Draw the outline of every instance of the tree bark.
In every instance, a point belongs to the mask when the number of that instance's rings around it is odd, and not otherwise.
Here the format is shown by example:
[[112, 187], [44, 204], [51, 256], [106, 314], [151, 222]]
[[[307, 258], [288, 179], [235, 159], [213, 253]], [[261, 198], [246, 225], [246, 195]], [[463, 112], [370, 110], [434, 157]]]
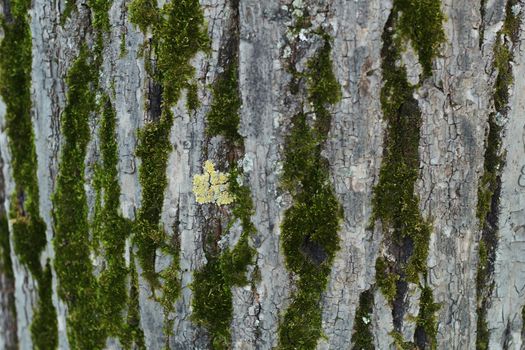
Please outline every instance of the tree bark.
[[[51, 300], [56, 320], [56, 343], [51, 348], [82, 348], [83, 338], [103, 337], [95, 348], [200, 349], [397, 349], [525, 349], [525, 79], [525, 56], [520, 48], [525, 5], [519, 0], [353, 0], [75, 0], [35, 0], [20, 14], [26, 0], [2, 0], [0, 6], [3, 46], [19, 45], [6, 34], [14, 17], [26, 18], [31, 42], [30, 89], [30, 122], [36, 159], [36, 175], [39, 213], [45, 224], [46, 247], [37, 255], [43, 272], [49, 259], [52, 276]], [[0, 93], [0, 202], [0, 223], [5, 217], [10, 230], [0, 228], [0, 348], [32, 349], [45, 335], [32, 333], [35, 315], [42, 315], [43, 283], [16, 250], [13, 227], [18, 221], [16, 192], [21, 187], [13, 166], [27, 160], [15, 152], [10, 131], [23, 127], [10, 124], [9, 93]], [[68, 131], [86, 126], [87, 149], [75, 148], [83, 164], [72, 167], [83, 190], [82, 206], [68, 209], [82, 218], [82, 242], [68, 241], [70, 232], [59, 212], [71, 193], [62, 193], [61, 177], [66, 176], [68, 143], [83, 136], [68, 137]], [[229, 180], [217, 196], [232, 194], [233, 203], [198, 202], [193, 181], [208, 160]], [[77, 87], [93, 97], [85, 112], [74, 109], [74, 67], [85, 48], [93, 76]], [[299, 217], [293, 255], [286, 244], [294, 231], [285, 225], [294, 208], [302, 208], [319, 222], [336, 222], [338, 229], [327, 239], [320, 224]], [[58, 242], [65, 242], [68, 251], [79, 242], [87, 250], [69, 258], [86, 257], [87, 279], [54, 263], [67, 258]], [[105, 273], [121, 263], [124, 268], [109, 287], [121, 282], [125, 292], [120, 304], [104, 291]], [[313, 211], [328, 207], [329, 201], [316, 202], [323, 191], [334, 195], [335, 209], [318, 218]], [[115, 131], [104, 137], [105, 122], [104, 95], [114, 115]], [[252, 253], [247, 264], [237, 264], [237, 259], [245, 238]], [[154, 190], [160, 217], [150, 221], [148, 199]], [[73, 317], [95, 317], [85, 330], [75, 328]], [[407, 89], [388, 91], [394, 72]], [[308, 132], [293, 142], [302, 115]], [[387, 171], [405, 166], [413, 181]], [[2, 91], [19, 88], [0, 75]], [[293, 316], [294, 309], [308, 293], [302, 315]], [[114, 208], [108, 193], [113, 187], [119, 194]], [[327, 276], [320, 289], [312, 286], [325, 271]], [[328, 64], [321, 66], [323, 49], [329, 47]], [[209, 300], [196, 296], [200, 287], [209, 293]], [[115, 140], [116, 161], [111, 164], [111, 144]], [[332, 73], [337, 87], [325, 90]], [[4, 75], [15, 66], [0, 62]], [[328, 240], [331, 236], [338, 241], [332, 253]], [[412, 139], [416, 145], [413, 160], [408, 145]], [[78, 278], [70, 291], [64, 280]], [[425, 62], [423, 47], [429, 47], [430, 58]], [[122, 239], [113, 247], [107, 242], [115, 237]], [[160, 149], [163, 130], [168, 146]], [[208, 270], [204, 283], [195, 277]], [[412, 266], [417, 256], [422, 256], [421, 264]], [[108, 174], [116, 168], [114, 183]]]

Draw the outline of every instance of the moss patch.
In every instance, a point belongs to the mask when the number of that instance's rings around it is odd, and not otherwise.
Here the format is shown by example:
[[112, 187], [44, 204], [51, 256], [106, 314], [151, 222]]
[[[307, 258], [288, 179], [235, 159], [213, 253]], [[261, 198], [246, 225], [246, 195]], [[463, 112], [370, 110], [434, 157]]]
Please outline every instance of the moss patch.
[[168, 157], [172, 147], [169, 139], [173, 117], [170, 111], [166, 109], [158, 122], [145, 125], [138, 133], [139, 143], [135, 154], [143, 160], [139, 170], [139, 180], [142, 186], [142, 202], [137, 217], [134, 235], [134, 240], [138, 248], [137, 256], [143, 270], [144, 277], [155, 287], [159, 286], [155, 269], [155, 253], [162, 243], [164, 235], [163, 229], [159, 225], [164, 196], [164, 191], [167, 185], [166, 169]]
[[49, 260], [39, 280], [38, 291], [38, 306], [33, 317], [33, 321], [31, 325], [30, 330], [33, 341], [33, 345], [34, 349], [39, 349], [43, 350], [48, 349], [56, 349], [58, 344], [57, 321], [57, 314], [52, 301], [52, 277], [51, 266]]
[[216, 258], [210, 258], [203, 268], [194, 273], [194, 280], [192, 285], [193, 295], [193, 304], [194, 308], [192, 318], [196, 324], [200, 325], [206, 328], [210, 335], [211, 348], [216, 350], [229, 349], [231, 341], [230, 326], [233, 316], [232, 296], [231, 285], [227, 280], [228, 278], [223, 272], [221, 268], [220, 260]]
[[375, 268], [376, 272], [376, 282], [378, 286], [388, 302], [393, 303], [395, 298], [397, 294], [397, 282], [401, 276], [394, 272], [394, 267], [392, 263], [387, 261], [384, 257], [377, 257]]
[[418, 349], [436, 349], [437, 345], [436, 341], [437, 335], [437, 325], [436, 312], [440, 309], [440, 305], [435, 303], [434, 302], [432, 290], [427, 286], [423, 286], [421, 291], [419, 311], [416, 322], [416, 327], [414, 339], [416, 345]]
[[68, 305], [68, 337], [72, 348], [87, 349], [102, 349], [105, 344], [106, 333], [101, 322], [101, 308], [97, 301], [97, 281], [93, 275], [93, 269], [90, 257], [90, 239], [86, 197], [84, 186], [84, 165], [86, 150], [90, 135], [89, 116], [96, 104], [94, 94], [90, 88], [96, 80], [97, 71], [91, 62], [89, 50], [84, 45], [69, 71], [66, 80], [68, 88], [66, 105], [61, 118], [61, 129], [64, 142], [61, 153], [56, 191], [53, 200], [54, 204], [55, 232], [54, 245], [56, 254], [55, 267], [59, 281], [59, 295]]
[[[45, 223], [40, 216], [37, 174], [37, 162], [31, 116], [31, 90], [32, 42], [28, 14], [31, 4], [29, 0], [15, 0], [10, 3], [10, 13], [6, 12], [5, 17], [0, 19], [4, 37], [0, 45], [0, 94], [6, 106], [6, 124], [8, 140], [12, 158], [12, 174], [15, 181], [15, 190], [11, 197], [10, 219], [12, 223], [12, 229], [15, 252], [21, 263], [27, 267], [38, 284], [38, 300], [31, 326], [31, 333], [34, 346], [40, 349], [55, 349], [58, 344], [56, 312], [52, 303], [51, 292], [44, 290], [50, 283], [50, 275], [42, 268], [40, 257], [47, 244]], [[10, 262], [5, 260], [6, 268], [10, 269]], [[9, 246], [9, 236], [7, 235], [5, 244]]]
[[438, 55], [440, 44], [445, 41], [445, 36], [443, 28], [444, 15], [441, 10], [441, 0], [395, 0], [394, 5], [393, 12], [399, 14], [398, 31], [408, 40], [410, 40], [419, 57], [419, 61], [423, 67], [423, 77], [429, 77], [432, 73], [432, 60]]
[[308, 100], [313, 107], [315, 122], [311, 126], [305, 113], [300, 113], [293, 118], [291, 132], [286, 141], [282, 187], [290, 192], [293, 198], [293, 205], [285, 211], [281, 229], [281, 240], [287, 268], [298, 277], [297, 290], [292, 296], [292, 301], [285, 313], [279, 328], [279, 349], [314, 349], [322, 333], [320, 300], [326, 286], [334, 257], [339, 247], [339, 238], [337, 233], [342, 219], [342, 209], [336, 197], [330, 181], [328, 161], [320, 155], [330, 128], [331, 114], [327, 108], [340, 100], [340, 87], [332, 71], [331, 46], [328, 35], [321, 33], [324, 43], [317, 53], [308, 63], [308, 70], [305, 76], [307, 85]]
[[139, 294], [138, 274], [136, 270], [134, 257], [130, 248], [130, 283], [129, 298], [127, 299], [128, 305], [128, 310], [126, 322], [126, 336], [121, 338], [121, 341], [125, 349], [146, 350], [143, 330], [140, 325]]
[[118, 180], [118, 154], [116, 128], [116, 117], [109, 96], [104, 95], [101, 100], [102, 110], [99, 131], [99, 135], [101, 154], [101, 161], [95, 169], [96, 189], [99, 194], [93, 221], [92, 230], [93, 240], [100, 242], [105, 264], [98, 278], [99, 286], [99, 302], [102, 312], [102, 325], [109, 335], [118, 336], [123, 336], [124, 329], [123, 318], [123, 312], [127, 303], [127, 280], [128, 270], [126, 266], [124, 255], [125, 251], [125, 242], [131, 231], [131, 223], [122, 217], [119, 212], [120, 202], [120, 186]]
[[352, 349], [355, 350], [374, 350], [375, 348], [373, 339], [371, 315], [373, 311], [374, 297], [374, 289], [368, 289], [360, 294], [358, 307], [356, 311], [353, 333], [351, 340], [353, 344]]
[[[17, 315], [14, 292], [15, 278], [13, 270], [11, 255], [10, 237], [8, 221], [5, 213], [0, 214], [0, 265], [5, 282], [4, 287], [4, 297], [6, 301], [6, 309], [4, 309], [5, 317], [11, 319], [16, 325]], [[18, 345], [17, 331], [15, 330], [13, 335], [12, 344], [16, 349]], [[34, 322], [34, 324], [42, 324], [42, 322]], [[8, 344], [9, 339], [6, 339], [6, 344]], [[0, 173], [0, 178], [4, 178], [3, 177]]]
[[231, 341], [230, 326], [233, 317], [232, 294], [231, 289], [235, 286], [243, 286], [249, 283], [246, 274], [247, 267], [254, 262], [255, 249], [250, 246], [250, 237], [257, 231], [251, 220], [254, 210], [250, 189], [246, 186], [241, 185], [236, 181], [242, 172], [236, 167], [230, 169], [229, 189], [234, 199], [231, 208], [230, 224], [232, 224], [239, 219], [242, 227], [241, 237], [233, 248], [226, 248], [223, 252], [207, 253], [207, 263], [200, 269], [194, 273], [194, 280], [192, 286], [194, 292], [193, 307], [194, 311], [192, 317], [195, 323], [206, 328], [210, 335], [212, 349], [229, 349]]
[[240, 120], [239, 111], [241, 105], [241, 101], [239, 93], [238, 78], [238, 66], [237, 61], [230, 63], [223, 74], [222, 73], [214, 84], [212, 105], [210, 111], [207, 116], [207, 134], [213, 136], [222, 135], [226, 140], [232, 144], [242, 142], [241, 137], [238, 132]]

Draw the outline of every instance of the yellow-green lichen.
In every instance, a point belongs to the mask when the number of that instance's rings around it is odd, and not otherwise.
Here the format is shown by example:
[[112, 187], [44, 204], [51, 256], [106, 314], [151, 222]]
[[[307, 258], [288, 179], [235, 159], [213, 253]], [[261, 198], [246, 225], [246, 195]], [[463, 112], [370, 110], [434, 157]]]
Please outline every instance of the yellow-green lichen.
[[199, 204], [212, 203], [219, 205], [227, 205], [233, 203], [233, 197], [228, 190], [228, 175], [215, 170], [214, 164], [209, 159], [204, 163], [203, 170], [203, 174], [194, 176], [193, 181], [193, 192], [196, 198], [196, 200]]

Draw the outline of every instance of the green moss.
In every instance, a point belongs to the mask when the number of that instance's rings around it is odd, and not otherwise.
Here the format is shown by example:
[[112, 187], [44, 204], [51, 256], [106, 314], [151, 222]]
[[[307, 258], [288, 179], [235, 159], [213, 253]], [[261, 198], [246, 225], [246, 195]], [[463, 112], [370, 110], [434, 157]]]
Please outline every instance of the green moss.
[[[382, 65], [384, 86], [381, 91], [381, 101], [384, 119], [387, 123], [383, 159], [377, 184], [374, 188], [372, 201], [373, 209], [372, 222], [379, 220], [390, 245], [390, 250], [403, 252], [405, 256], [391, 263], [387, 263], [386, 259], [381, 257], [376, 262], [376, 279], [379, 287], [389, 302], [395, 307], [394, 300], [404, 297], [396, 287], [399, 282], [410, 282], [419, 284], [422, 291], [416, 331], [414, 338], [415, 342], [424, 342], [423, 346], [435, 346], [435, 314], [438, 309], [433, 302], [431, 289], [426, 285], [421, 285], [420, 280], [426, 281], [429, 244], [432, 227], [419, 211], [419, 200], [414, 191], [419, 174], [419, 144], [422, 119], [418, 103], [413, 96], [416, 87], [408, 82], [406, 68], [398, 64], [405, 40], [409, 40], [419, 54], [419, 60], [423, 67], [423, 78], [431, 75], [433, 57], [437, 55], [439, 46], [444, 39], [442, 26], [443, 16], [440, 10], [440, 2], [433, 0], [418, 1], [404, 0], [396, 0], [383, 34]], [[399, 332], [393, 333], [397, 348], [403, 349], [416, 347], [412, 342], [406, 343]], [[404, 312], [402, 309], [393, 312]]]
[[[0, 214], [0, 267], [3, 275], [4, 291], [3, 297], [5, 301], [5, 307], [3, 311], [5, 315], [4, 317], [9, 318], [16, 323], [17, 319], [17, 312], [15, 298], [15, 292], [14, 288], [15, 280], [11, 256], [10, 237], [8, 221], [4, 211], [4, 213]], [[18, 340], [17, 333], [14, 332], [12, 342], [13, 348], [18, 349]], [[42, 324], [42, 322], [33, 322], [33, 325]], [[9, 340], [6, 339], [6, 345]], [[53, 347], [48, 348], [53, 350]]]
[[390, 334], [394, 341], [394, 344], [396, 348], [396, 350], [418, 350], [414, 344], [415, 343], [404, 341], [404, 337], [403, 336], [400, 332], [396, 331], [392, 331]]
[[394, 267], [383, 257], [378, 257], [376, 260], [375, 271], [376, 269], [376, 282], [378, 286], [388, 302], [392, 304], [394, 300], [397, 293], [397, 282], [400, 276], [390, 270]]
[[159, 20], [158, 8], [157, 4], [157, 0], [134, 0], [129, 3], [128, 8], [130, 22], [138, 26], [142, 33], [147, 33], [149, 26], [156, 26]]
[[70, 17], [73, 12], [76, 11], [76, 0], [66, 0], [65, 2], [65, 6], [60, 19], [60, 22], [63, 26], [65, 23]]
[[166, 167], [169, 154], [172, 148], [169, 138], [173, 120], [173, 116], [169, 110], [165, 109], [159, 121], [147, 124], [140, 130], [138, 135], [139, 143], [135, 154], [143, 160], [139, 170], [139, 180], [142, 186], [142, 202], [137, 217], [137, 223], [135, 227], [134, 239], [138, 249], [137, 256], [144, 272], [144, 276], [155, 287], [159, 287], [158, 278], [155, 272], [155, 250], [161, 246], [164, 235], [163, 229], [159, 225], [164, 196], [164, 191], [167, 185]]
[[215, 350], [230, 349], [231, 338], [230, 331], [230, 326], [233, 316], [232, 296], [231, 285], [222, 270], [220, 260], [216, 258], [210, 258], [203, 268], [194, 273], [194, 280], [192, 284], [193, 296], [193, 311], [192, 318], [195, 323], [206, 328], [210, 335], [210, 346]]
[[59, 295], [66, 303], [68, 307], [67, 323], [69, 343], [73, 349], [100, 349], [104, 347], [106, 334], [101, 322], [101, 309], [97, 301], [97, 282], [93, 275], [93, 269], [90, 257], [90, 240], [86, 196], [84, 188], [84, 160], [90, 135], [89, 118], [95, 104], [94, 94], [90, 88], [95, 80], [97, 71], [90, 61], [88, 49], [84, 46], [68, 72], [66, 83], [68, 88], [66, 105], [61, 118], [61, 129], [64, 143], [61, 152], [56, 190], [53, 197], [55, 229], [54, 247], [56, 252], [55, 265], [59, 283]]
[[[103, 37], [110, 29], [109, 14], [112, 0], [89, 0], [88, 5], [91, 9], [96, 38], [93, 48], [88, 49], [86, 45], [82, 46], [78, 57], [71, 66], [66, 79], [68, 89], [66, 105], [61, 120], [61, 129], [63, 137], [56, 191], [53, 198], [55, 226], [55, 237], [54, 242], [56, 254], [55, 267], [58, 277], [59, 295], [66, 303], [68, 308], [67, 323], [69, 343], [73, 349], [103, 349], [108, 336], [119, 337], [125, 349], [134, 344], [144, 347], [139, 335], [140, 327], [124, 322], [125, 312], [128, 307], [128, 320], [134, 317], [133, 302], [128, 300], [127, 277], [129, 272], [124, 257], [126, 240], [132, 229], [132, 224], [120, 214], [120, 186], [118, 180], [118, 151], [116, 137], [116, 116], [109, 96], [103, 92], [98, 102], [95, 97], [99, 88], [98, 76], [103, 59], [102, 52], [104, 48]], [[88, 218], [84, 174], [86, 151], [90, 136], [89, 120], [92, 113], [100, 113], [99, 140], [101, 157], [95, 165], [93, 183], [96, 194], [95, 208], [92, 223]], [[93, 268], [90, 256], [92, 252], [105, 262], [96, 278], [93, 273]], [[132, 285], [130, 299], [137, 298], [137, 292]]]
[[134, 257], [130, 248], [130, 283], [129, 298], [127, 299], [128, 305], [128, 310], [126, 324], [126, 336], [121, 338], [121, 341], [125, 349], [145, 350], [146, 348], [144, 338], [144, 334], [140, 324], [139, 295], [138, 275], [136, 270]]
[[188, 111], [192, 112], [196, 112], [196, 111], [200, 106], [201, 105], [198, 94], [198, 87], [196, 82], [194, 82], [189, 85], [187, 89], [186, 108], [187, 106]]
[[340, 86], [332, 70], [331, 51], [330, 37], [325, 32], [320, 32], [324, 40], [324, 44], [317, 54], [308, 63], [308, 72], [306, 76], [308, 85], [308, 101], [312, 104], [316, 119], [315, 120], [314, 132], [319, 142], [325, 142], [330, 129], [331, 119], [331, 114], [327, 108], [327, 106], [335, 104], [341, 99], [341, 91]]
[[7, 217], [5, 215], [0, 215], [0, 246], [1, 252], [0, 256], [3, 275], [4, 273], [7, 279], [14, 279], [13, 267], [11, 257], [10, 237]]
[[163, 87], [163, 99], [165, 104], [169, 106], [177, 102], [182, 89], [188, 87], [189, 82], [194, 75], [195, 70], [190, 61], [199, 51], [209, 51], [209, 40], [204, 20], [204, 16], [198, 0], [184, 0], [167, 3], [159, 10], [155, 0], [134, 0], [129, 4], [130, 21], [136, 25], [145, 33], [151, 28], [153, 35], [151, 45], [157, 60], [154, 74], [150, 71]]
[[[210, 335], [212, 349], [229, 349], [231, 341], [230, 330], [230, 324], [233, 317], [231, 290], [233, 286], [243, 286], [249, 284], [246, 274], [247, 267], [252, 264], [256, 253], [255, 249], [250, 246], [250, 237], [257, 231], [250, 218], [254, 213], [254, 208], [249, 187], [238, 182], [243, 176], [242, 169], [231, 160], [229, 167], [228, 189], [234, 199], [230, 209], [228, 231], [236, 221], [240, 221], [242, 232], [239, 240], [233, 248], [227, 248], [221, 252], [207, 253], [208, 260], [205, 266], [194, 274], [195, 278], [193, 285], [195, 296], [193, 303], [194, 313], [192, 317], [196, 323], [206, 328]], [[211, 136], [222, 135], [226, 142], [226, 146], [232, 153], [239, 149], [244, 149], [243, 139], [238, 132], [238, 127], [240, 118], [239, 111], [241, 104], [238, 87], [238, 68], [237, 55], [229, 60], [229, 65], [215, 83], [213, 90], [213, 100], [211, 109], [207, 116], [208, 126], [207, 133]], [[204, 300], [204, 294], [200, 293], [201, 297], [197, 298], [197, 292], [208, 289], [214, 290], [211, 300]], [[211, 242], [214, 246], [217, 242]]]
[[428, 349], [432, 350], [437, 348], [437, 320], [435, 314], [440, 309], [440, 305], [434, 302], [432, 290], [427, 286], [423, 286], [421, 292], [419, 310], [418, 316], [416, 322], [416, 338], [420, 329], [424, 335], [424, 340], [421, 340], [420, 348]]
[[40, 279], [39, 277], [38, 294], [38, 306], [33, 317], [33, 321], [31, 325], [30, 330], [32, 336], [34, 349], [43, 350], [56, 349], [58, 345], [57, 320], [57, 314], [52, 302], [52, 278], [51, 265], [48, 261]]
[[238, 143], [242, 139], [238, 132], [240, 120], [239, 110], [242, 102], [239, 94], [238, 77], [238, 67], [237, 60], [232, 60], [228, 65], [225, 70], [218, 78], [214, 85], [213, 92], [213, 98], [210, 111], [207, 116], [207, 135], [214, 136], [220, 135], [224, 136], [226, 140], [232, 144]]
[[[116, 117], [109, 96], [103, 95], [101, 99], [101, 118], [99, 132], [101, 159], [95, 168], [95, 189], [97, 193], [94, 217], [91, 226], [88, 220], [86, 196], [84, 188], [84, 172], [86, 151], [90, 136], [89, 119], [91, 114], [98, 111], [94, 88], [98, 86], [99, 57], [83, 45], [78, 57], [69, 70], [66, 80], [68, 88], [66, 105], [61, 121], [61, 129], [64, 140], [60, 160], [56, 191], [53, 200], [54, 205], [55, 231], [54, 247], [56, 252], [55, 267], [57, 272], [60, 297], [66, 302], [68, 309], [67, 321], [69, 341], [73, 349], [103, 349], [107, 336], [124, 337], [125, 327], [123, 320], [127, 299], [126, 279], [128, 272], [125, 263], [124, 252], [126, 238], [131, 230], [131, 225], [119, 213], [120, 187], [118, 181], [118, 152], [116, 140]], [[93, 269], [90, 254], [92, 247], [102, 256], [105, 263], [97, 279], [93, 274]]]
[[103, 193], [98, 198], [93, 221], [92, 230], [93, 241], [100, 242], [105, 262], [104, 267], [100, 273], [98, 280], [99, 284], [99, 297], [98, 302], [103, 310], [102, 325], [109, 335], [117, 336], [122, 335], [123, 323], [123, 312], [127, 303], [127, 269], [124, 256], [126, 239], [129, 235], [131, 230], [131, 224], [119, 214], [120, 198], [120, 186], [118, 180], [118, 151], [116, 129], [116, 117], [109, 96], [104, 95], [101, 100], [102, 112], [99, 130], [99, 135], [101, 154], [101, 160], [95, 171], [97, 193]]
[[497, 34], [494, 50], [493, 68], [497, 73], [496, 79], [493, 89], [493, 101], [496, 112], [489, 115], [488, 124], [488, 132], [485, 151], [483, 174], [479, 180], [478, 191], [477, 216], [482, 233], [479, 243], [479, 256], [476, 285], [477, 291], [477, 325], [476, 348], [481, 350], [488, 349], [490, 333], [486, 319], [489, 298], [492, 293], [493, 285], [491, 277], [498, 241], [498, 226], [493, 224], [499, 213], [499, 193], [501, 185], [501, 169], [504, 164], [504, 155], [501, 148], [502, 127], [498, 123], [497, 119], [507, 116], [509, 97], [509, 89], [514, 81], [512, 70], [513, 50], [519, 39], [519, 33], [521, 25], [521, 19], [511, 10], [518, 2], [514, 0], [509, 0], [506, 4], [506, 15], [502, 29]]
[[39, 278], [42, 272], [42, 267], [40, 261], [40, 254], [47, 243], [45, 234], [46, 230], [46, 225], [38, 216], [37, 220], [17, 214], [13, 211], [12, 216], [17, 218], [12, 221], [12, 226], [14, 249], [21, 263], [28, 267], [29, 270], [35, 278]]
[[[160, 286], [155, 268], [155, 251], [164, 245], [163, 241], [166, 236], [159, 224], [165, 188], [167, 184], [166, 173], [168, 155], [172, 148], [169, 139], [173, 118], [169, 108], [178, 101], [182, 89], [192, 86], [189, 82], [193, 77], [195, 71], [190, 61], [200, 51], [207, 50], [209, 42], [205, 26], [203, 13], [198, 0], [185, 0], [167, 3], [159, 10], [155, 0], [133, 0], [129, 5], [130, 21], [139, 27], [143, 32], [152, 31], [152, 37], [150, 45], [150, 53], [156, 58], [156, 67], [147, 59], [147, 69], [154, 79], [162, 85], [162, 114], [159, 120], [148, 123], [139, 131], [138, 140], [137, 155], [142, 161], [139, 171], [139, 177], [142, 188], [142, 202], [135, 227], [134, 241], [138, 249], [137, 255], [144, 272], [144, 276], [155, 289]], [[175, 271], [172, 269], [164, 274], [172, 276]], [[170, 290], [174, 291], [175, 286], [171, 285]]]
[[340, 99], [340, 88], [332, 71], [330, 38], [321, 32], [324, 44], [318, 52], [308, 63], [308, 71], [306, 75], [308, 98], [315, 114], [315, 122], [312, 127], [308, 122], [306, 114], [300, 113], [293, 118], [291, 133], [287, 138], [284, 159], [282, 186], [293, 195], [293, 205], [285, 211], [281, 229], [281, 240], [287, 268], [298, 277], [297, 290], [292, 296], [292, 301], [285, 313], [279, 328], [279, 349], [313, 349], [322, 335], [320, 300], [327, 283], [332, 263], [339, 246], [338, 230], [342, 219], [342, 209], [330, 184], [328, 161], [320, 154], [330, 128], [331, 116], [328, 107]]
[[95, 30], [99, 33], [105, 33], [110, 31], [109, 11], [111, 7], [113, 0], [88, 0], [88, 5], [91, 9], [92, 14], [93, 16], [93, 20], [92, 24]]
[[373, 311], [374, 298], [373, 289], [369, 289], [361, 293], [359, 299], [359, 305], [356, 311], [353, 332], [351, 340], [353, 344], [352, 349], [355, 350], [375, 350], [373, 334], [372, 333], [371, 315]]
[[[180, 241], [178, 229], [178, 220], [175, 225], [173, 237], [169, 243], [165, 243], [162, 247], [164, 254], [171, 256], [172, 260], [169, 266], [165, 270], [160, 273], [160, 276], [164, 282], [162, 287], [163, 295], [161, 301], [166, 313], [174, 311], [174, 303], [179, 296], [181, 288], [179, 279], [180, 245]], [[166, 334], [170, 333], [172, 328], [169, 328], [168, 322], [166, 325]]]
[[322, 312], [320, 307], [321, 293], [325, 288], [327, 281], [326, 273], [318, 274], [312, 269], [308, 278], [302, 279], [297, 284], [298, 290], [292, 296], [292, 301], [285, 313], [279, 328], [279, 344], [278, 348], [283, 350], [302, 349], [315, 349], [319, 339], [322, 335]]
[[254, 209], [249, 188], [238, 184], [237, 179], [239, 172], [238, 168], [233, 168], [230, 173], [230, 190], [235, 199], [233, 205], [231, 223], [240, 220], [243, 229], [240, 239], [232, 249], [228, 248], [218, 254], [208, 254], [208, 260], [204, 267], [194, 273], [194, 280], [192, 286], [194, 293], [192, 317], [195, 323], [206, 328], [209, 332], [213, 349], [229, 349], [231, 340], [230, 335], [230, 324], [233, 317], [233, 313], [231, 290], [233, 286], [243, 286], [249, 284], [246, 274], [246, 269], [253, 262], [256, 251], [249, 245], [249, 239], [256, 231], [255, 227], [251, 221], [251, 217]]
[[[4, 36], [0, 46], [0, 94], [6, 106], [6, 113], [5, 117], [8, 140], [12, 158], [11, 160], [12, 172], [16, 187], [11, 197], [11, 209], [9, 214], [12, 224], [14, 250], [21, 263], [29, 269], [38, 286], [38, 300], [31, 326], [31, 330], [38, 330], [42, 332], [32, 332], [32, 339], [36, 348], [54, 349], [57, 345], [57, 322], [48, 322], [55, 314], [50, 292], [42, 290], [47, 286], [47, 275], [42, 268], [40, 257], [47, 244], [46, 225], [40, 216], [37, 171], [37, 160], [31, 116], [31, 90], [32, 42], [28, 14], [31, 4], [29, 0], [15, 0], [10, 3], [11, 13], [0, 19]], [[12, 272], [10, 260], [4, 259], [5, 266]], [[9, 252], [6, 248], [9, 244], [9, 234], [4, 243], [4, 252]]]
[[121, 35], [120, 39], [119, 58], [124, 58], [127, 54], [128, 53], [127, 48], [126, 34], [124, 31]]
[[443, 28], [444, 15], [441, 11], [441, 0], [395, 0], [394, 5], [393, 12], [399, 13], [399, 21], [398, 25], [399, 31], [407, 40], [410, 40], [419, 57], [419, 61], [423, 68], [423, 76], [428, 78], [432, 73], [432, 61], [439, 52], [439, 47], [445, 40], [445, 36]]
[[480, 0], [480, 14], [481, 20], [479, 32], [479, 47], [481, 50], [485, 36], [484, 34], [485, 30], [485, 25], [486, 17], [485, 19], [486, 13], [486, 0]]
[[160, 12], [160, 16], [164, 19], [159, 24], [157, 33], [153, 34], [158, 36], [157, 50], [158, 66], [160, 77], [164, 90], [163, 97], [166, 104], [169, 105], [176, 103], [178, 100], [182, 89], [188, 86], [188, 82], [192, 79], [195, 73], [195, 68], [191, 65], [190, 61], [199, 51], [209, 51], [209, 40], [204, 19], [203, 11], [198, 0], [178, 0], [180, 1], [167, 3]]

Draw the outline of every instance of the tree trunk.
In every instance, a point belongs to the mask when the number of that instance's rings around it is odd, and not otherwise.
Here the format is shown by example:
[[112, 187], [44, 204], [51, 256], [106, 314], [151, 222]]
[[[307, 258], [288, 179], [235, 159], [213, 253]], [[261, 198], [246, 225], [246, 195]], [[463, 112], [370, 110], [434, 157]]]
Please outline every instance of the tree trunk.
[[518, 0], [95, 0], [1, 0], [0, 63], [0, 220], [0, 348], [14, 349], [525, 349], [525, 56], [520, 48], [525, 4]]

